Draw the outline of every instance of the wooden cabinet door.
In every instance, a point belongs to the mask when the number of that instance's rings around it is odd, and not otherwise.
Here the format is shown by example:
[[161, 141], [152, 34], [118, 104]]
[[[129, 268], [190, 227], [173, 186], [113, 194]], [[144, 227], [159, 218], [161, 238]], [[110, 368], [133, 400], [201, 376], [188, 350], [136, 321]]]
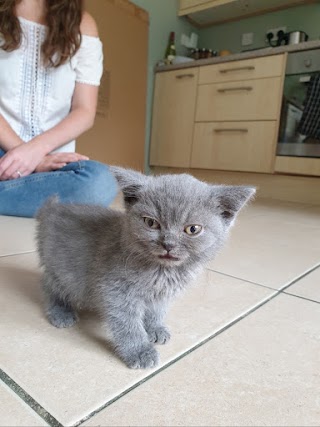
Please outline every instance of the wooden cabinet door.
[[278, 126], [276, 121], [259, 121], [255, 122], [226, 122], [204, 123], [196, 123], [192, 153], [191, 167], [196, 168], [255, 172], [266, 173], [272, 173], [273, 171]]
[[198, 68], [191, 68], [176, 71], [162, 72], [156, 74], [152, 125], [152, 129], [150, 153], [150, 165], [178, 167], [190, 167], [190, 162], [195, 114], [195, 109], [198, 79]]
[[273, 12], [295, 6], [306, 4], [316, 3], [320, 0], [205, 0], [180, 0], [179, 16], [188, 15], [188, 16], [194, 24], [200, 27], [208, 27], [217, 24], [239, 20], [252, 16], [261, 15], [266, 13]]

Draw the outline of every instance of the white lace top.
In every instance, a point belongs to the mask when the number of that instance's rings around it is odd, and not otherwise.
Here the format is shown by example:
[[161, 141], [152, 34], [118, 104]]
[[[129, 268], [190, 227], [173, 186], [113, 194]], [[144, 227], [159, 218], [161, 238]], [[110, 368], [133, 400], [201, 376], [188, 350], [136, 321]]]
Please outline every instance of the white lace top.
[[[76, 82], [98, 86], [102, 75], [103, 63], [102, 43], [99, 38], [83, 35], [80, 48], [74, 57], [68, 62], [56, 68], [44, 66], [41, 57], [41, 46], [46, 36], [47, 26], [20, 18], [19, 19], [23, 32], [21, 47], [11, 52], [7, 52], [1, 49], [1, 34], [0, 38], [0, 113], [8, 122], [21, 139], [27, 142], [36, 136], [53, 127], [68, 115], [70, 111], [72, 98]], [[72, 141], [55, 151], [75, 152], [75, 141]]]

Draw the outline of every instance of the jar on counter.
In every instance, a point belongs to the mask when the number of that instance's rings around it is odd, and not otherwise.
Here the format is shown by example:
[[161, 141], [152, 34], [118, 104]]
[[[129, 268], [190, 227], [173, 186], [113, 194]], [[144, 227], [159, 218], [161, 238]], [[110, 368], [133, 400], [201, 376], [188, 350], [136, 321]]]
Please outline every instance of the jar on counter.
[[198, 48], [194, 49], [191, 52], [191, 57], [196, 60], [199, 59], [200, 59], [200, 52]]
[[200, 59], [202, 59], [206, 58], [206, 54], [207, 50], [208, 49], [202, 48], [200, 52]]

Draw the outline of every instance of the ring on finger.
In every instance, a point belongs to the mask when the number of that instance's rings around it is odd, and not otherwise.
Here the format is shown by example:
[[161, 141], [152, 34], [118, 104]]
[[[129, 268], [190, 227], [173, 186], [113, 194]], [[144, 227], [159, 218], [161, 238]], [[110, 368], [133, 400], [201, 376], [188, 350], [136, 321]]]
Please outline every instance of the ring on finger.
[[23, 177], [22, 176], [22, 174], [19, 170], [15, 172], [18, 174], [19, 178]]

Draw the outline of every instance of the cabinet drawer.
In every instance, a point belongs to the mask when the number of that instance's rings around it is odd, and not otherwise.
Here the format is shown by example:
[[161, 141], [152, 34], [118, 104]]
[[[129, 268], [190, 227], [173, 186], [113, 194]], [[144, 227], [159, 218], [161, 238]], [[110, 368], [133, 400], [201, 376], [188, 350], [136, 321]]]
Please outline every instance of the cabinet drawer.
[[219, 84], [201, 85], [198, 89], [198, 96], [196, 114], [196, 121], [234, 121], [243, 120], [247, 121], [256, 120], [278, 120], [280, 112], [280, 107], [282, 84], [282, 78], [278, 78], [258, 79], [260, 80], [232, 82]]
[[257, 79], [261, 78], [282, 76], [284, 72], [285, 56], [283, 55], [278, 55], [261, 58], [257, 58], [226, 63], [209, 65], [200, 67], [199, 84], [218, 83], [222, 82], [237, 81]]
[[222, 122], [218, 123], [196, 123], [195, 128], [191, 161], [191, 167], [196, 168], [223, 170], [243, 171], [269, 173], [273, 172], [273, 166], [275, 154], [277, 133], [277, 122]]

